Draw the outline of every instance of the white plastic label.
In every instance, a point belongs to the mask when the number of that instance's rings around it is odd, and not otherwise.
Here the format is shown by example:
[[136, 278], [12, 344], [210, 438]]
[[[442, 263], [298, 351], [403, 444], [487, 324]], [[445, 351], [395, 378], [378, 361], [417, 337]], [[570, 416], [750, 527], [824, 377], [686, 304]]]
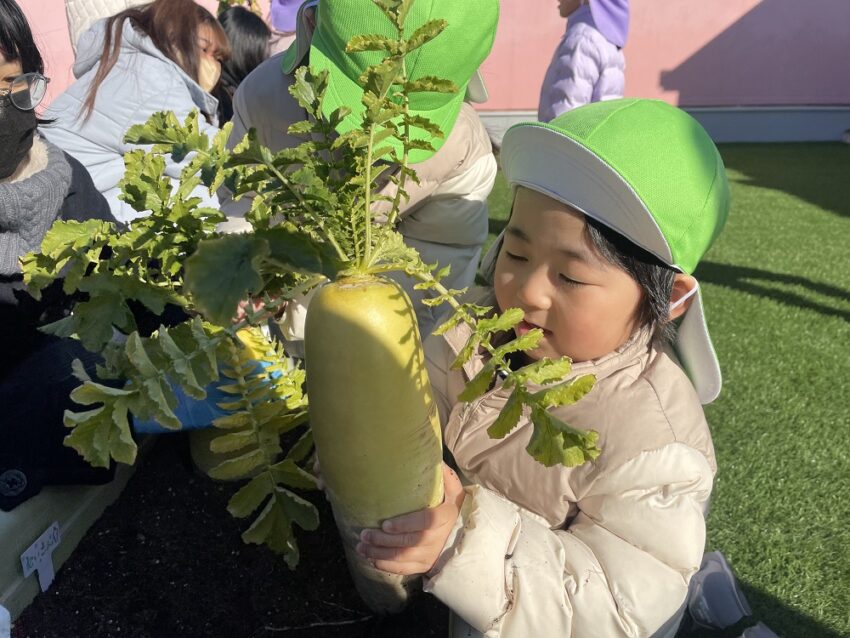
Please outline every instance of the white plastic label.
[[23, 569], [23, 574], [25, 578], [37, 570], [39, 583], [42, 591], [47, 591], [54, 578], [54, 568], [52, 560], [52, 553], [61, 541], [60, 528], [58, 522], [53, 522], [51, 526], [26, 550], [20, 556]]

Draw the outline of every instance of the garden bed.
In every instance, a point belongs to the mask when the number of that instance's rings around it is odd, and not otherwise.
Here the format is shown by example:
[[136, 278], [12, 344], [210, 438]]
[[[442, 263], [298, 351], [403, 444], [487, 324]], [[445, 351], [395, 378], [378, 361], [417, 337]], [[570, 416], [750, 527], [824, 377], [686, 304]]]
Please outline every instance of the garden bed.
[[422, 638], [447, 635], [447, 609], [433, 597], [421, 593], [403, 614], [379, 619], [363, 606], [353, 588], [329, 506], [317, 491], [305, 495], [319, 507], [322, 524], [317, 532], [300, 534], [301, 564], [291, 572], [281, 559], [262, 547], [245, 545], [239, 535], [247, 523], [232, 518], [225, 508], [237, 484], [217, 483], [196, 473], [188, 460], [187, 444], [184, 435], [163, 435], [136, 471], [121, 496], [92, 527], [60, 571], [48, 592], [38, 596], [14, 624], [12, 638], [125, 636], [129, 638], [196, 637], [260, 638], [273, 636]]

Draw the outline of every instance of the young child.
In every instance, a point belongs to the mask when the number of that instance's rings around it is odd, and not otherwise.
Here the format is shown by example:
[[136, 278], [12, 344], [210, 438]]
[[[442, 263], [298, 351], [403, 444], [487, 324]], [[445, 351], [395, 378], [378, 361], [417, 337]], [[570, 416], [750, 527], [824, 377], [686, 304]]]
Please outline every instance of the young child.
[[568, 18], [567, 28], [554, 53], [542, 85], [537, 119], [547, 122], [570, 109], [592, 102], [623, 97], [625, 60], [622, 50], [628, 34], [629, 14], [628, 0], [559, 0], [559, 10], [561, 17]]
[[659, 101], [624, 99], [592, 104], [570, 112], [548, 124], [526, 123], [511, 128], [503, 138], [502, 167], [515, 195], [511, 218], [498, 244], [491, 289], [498, 309], [521, 308], [526, 314], [516, 333], [543, 328], [543, 341], [527, 358], [570, 356], [574, 363], [570, 376], [595, 374], [596, 387], [578, 403], [552, 410], [557, 417], [577, 428], [597, 430], [602, 453], [596, 460], [574, 468], [542, 466], [525, 451], [533, 426], [526, 417], [505, 439], [493, 440], [486, 433], [510, 394], [497, 377], [487, 395], [470, 406], [457, 401], [459, 392], [487, 361], [481, 352], [458, 371], [449, 367], [470, 334], [463, 326], [426, 341], [426, 355], [444, 429], [444, 442], [467, 486], [445, 467], [446, 498], [443, 505], [387, 520], [380, 529], [364, 530], [358, 550], [381, 569], [398, 573], [426, 573], [424, 586], [469, 625], [467, 636], [673, 636], [679, 623], [691, 576], [698, 570], [704, 550], [706, 509], [716, 468], [712, 440], [701, 408], [720, 393], [720, 372], [705, 323], [698, 285], [691, 273], [723, 227], [730, 204], [723, 162], [705, 131], [686, 113]]

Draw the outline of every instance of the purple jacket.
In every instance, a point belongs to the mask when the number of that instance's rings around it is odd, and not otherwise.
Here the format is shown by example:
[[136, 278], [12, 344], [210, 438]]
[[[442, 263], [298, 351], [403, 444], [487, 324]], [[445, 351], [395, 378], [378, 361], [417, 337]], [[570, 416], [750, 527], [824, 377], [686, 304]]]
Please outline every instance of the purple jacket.
[[537, 119], [546, 123], [568, 110], [592, 102], [623, 97], [625, 60], [621, 50], [607, 39], [587, 21], [571, 18], [550, 63], [542, 86]]

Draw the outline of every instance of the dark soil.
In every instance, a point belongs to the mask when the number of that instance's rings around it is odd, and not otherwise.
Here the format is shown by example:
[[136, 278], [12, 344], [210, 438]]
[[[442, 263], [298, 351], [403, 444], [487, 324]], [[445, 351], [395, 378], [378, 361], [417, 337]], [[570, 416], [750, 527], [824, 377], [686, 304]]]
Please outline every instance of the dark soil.
[[298, 534], [302, 561], [294, 572], [282, 560], [264, 547], [244, 544], [239, 536], [248, 523], [232, 518], [226, 510], [227, 500], [239, 485], [215, 482], [196, 473], [189, 460], [183, 435], [164, 435], [142, 461], [120, 497], [93, 526], [60, 571], [49, 591], [38, 596], [15, 623], [12, 638], [81, 638], [123, 636], [129, 638], [265, 638], [276, 636], [323, 638], [421, 638], [447, 635], [448, 610], [433, 597], [420, 593], [402, 614], [377, 618], [360, 601], [352, 585], [329, 506], [317, 491], [306, 496], [319, 507], [322, 524], [316, 532]]

